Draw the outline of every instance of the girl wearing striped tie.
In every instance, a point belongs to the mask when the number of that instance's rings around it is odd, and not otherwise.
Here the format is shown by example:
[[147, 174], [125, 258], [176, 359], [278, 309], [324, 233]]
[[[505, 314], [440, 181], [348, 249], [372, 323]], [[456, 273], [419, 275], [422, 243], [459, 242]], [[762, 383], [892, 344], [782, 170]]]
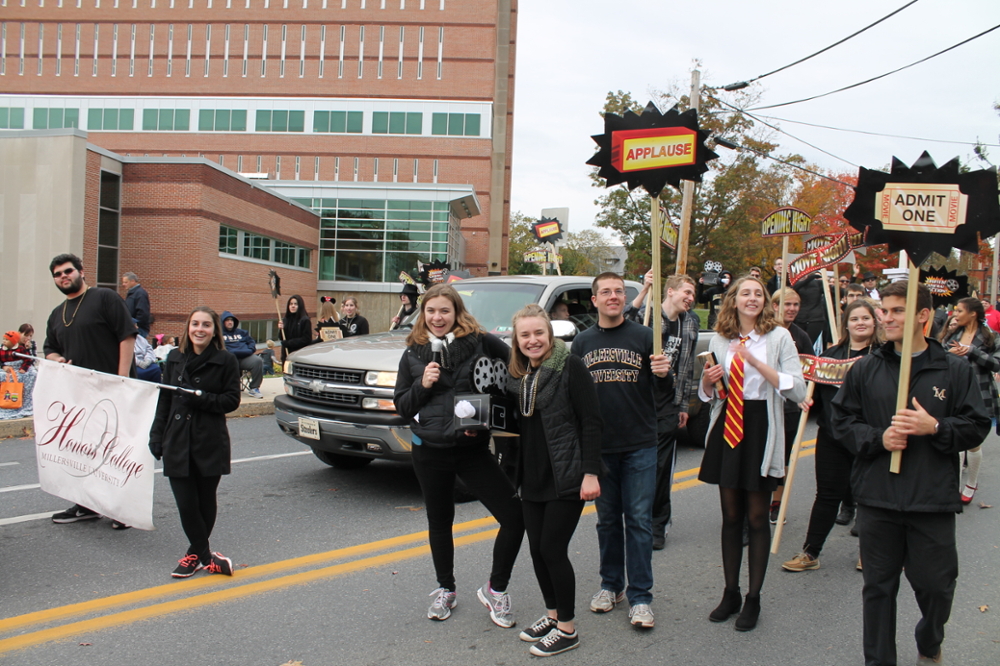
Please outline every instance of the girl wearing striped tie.
[[[760, 593], [768, 561], [770, 530], [768, 518], [771, 494], [784, 476], [784, 399], [799, 403], [805, 398], [805, 385], [795, 345], [787, 330], [781, 326], [769, 304], [765, 285], [756, 278], [742, 277], [725, 294], [709, 348], [719, 363], [704, 370], [698, 396], [705, 402], [711, 402], [711, 418], [705, 452], [699, 475], [701, 481], [719, 486], [723, 520], [721, 536], [725, 591], [722, 601], [709, 617], [712, 622], [721, 622], [739, 612], [735, 630], [748, 631], [755, 628], [760, 611]], [[746, 600], [742, 603], [739, 581], [743, 547], [742, 532], [745, 518], [749, 520], [749, 587]], [[724, 392], [716, 389], [716, 382], [724, 382]]]

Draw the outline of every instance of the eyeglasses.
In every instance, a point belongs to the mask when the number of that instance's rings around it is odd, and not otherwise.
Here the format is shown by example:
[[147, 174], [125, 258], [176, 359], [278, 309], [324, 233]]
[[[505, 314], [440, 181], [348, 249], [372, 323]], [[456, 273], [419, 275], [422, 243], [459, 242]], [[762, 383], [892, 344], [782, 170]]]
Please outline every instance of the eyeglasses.
[[62, 271], [56, 271], [52, 273], [52, 278], [58, 278], [64, 276], [68, 276], [72, 274], [76, 269], [74, 268], [70, 268]]
[[603, 289], [598, 292], [598, 296], [605, 298], [609, 297], [613, 295], [620, 297], [624, 297], [626, 292], [622, 289], [613, 290], [609, 289]]
[[848, 284], [849, 282], [849, 280], [847, 279], [842, 279], [838, 281], [843, 284]]

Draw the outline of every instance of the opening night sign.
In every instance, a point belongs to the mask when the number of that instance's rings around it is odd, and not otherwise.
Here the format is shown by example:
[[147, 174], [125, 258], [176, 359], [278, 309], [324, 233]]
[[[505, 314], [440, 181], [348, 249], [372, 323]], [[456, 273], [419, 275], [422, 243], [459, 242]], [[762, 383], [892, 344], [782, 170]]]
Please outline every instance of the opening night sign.
[[695, 164], [697, 132], [683, 127], [615, 131], [612, 135], [611, 150], [612, 165], [621, 173]]

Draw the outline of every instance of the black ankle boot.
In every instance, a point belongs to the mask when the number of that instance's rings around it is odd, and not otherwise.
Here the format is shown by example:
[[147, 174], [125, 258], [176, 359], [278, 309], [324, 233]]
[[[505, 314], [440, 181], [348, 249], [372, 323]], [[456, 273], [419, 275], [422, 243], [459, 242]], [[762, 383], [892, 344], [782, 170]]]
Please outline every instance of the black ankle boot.
[[709, 618], [711, 622], [722, 622], [740, 611], [742, 598], [741, 593], [739, 588], [730, 589], [726, 587], [723, 598], [719, 605], [710, 613]]
[[741, 613], [735, 622], [734, 627], [737, 631], [749, 631], [755, 628], [760, 614], [760, 596], [753, 597], [747, 595]]

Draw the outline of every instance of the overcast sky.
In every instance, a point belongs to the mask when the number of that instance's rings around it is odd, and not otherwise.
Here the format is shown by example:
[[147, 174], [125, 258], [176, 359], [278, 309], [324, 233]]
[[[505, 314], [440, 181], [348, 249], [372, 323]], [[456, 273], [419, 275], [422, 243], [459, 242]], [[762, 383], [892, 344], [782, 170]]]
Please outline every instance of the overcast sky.
[[[819, 50], [903, 6], [909, 0], [842, 0], [822, 3], [805, 0], [700, 0], [682, 3], [671, 0], [522, 0], [518, 5], [512, 192], [511, 210], [537, 217], [543, 207], [570, 207], [569, 231], [590, 227], [598, 209], [592, 203], [601, 192], [591, 186], [585, 161], [594, 153], [593, 134], [604, 133], [600, 111], [608, 91], [627, 90], [643, 105], [653, 91], [679, 85], [687, 91], [695, 59], [701, 62], [702, 84], [720, 86], [758, 76]], [[865, 86], [817, 100], [757, 113], [828, 126], [949, 141], [1000, 143], [1000, 116], [992, 107], [1000, 98], [1000, 29], [936, 58]], [[921, 0], [890, 19], [816, 58], [761, 80], [761, 104], [781, 103], [825, 92], [875, 76], [933, 54], [1000, 23], [1000, 0]], [[845, 133], [782, 122], [779, 127], [856, 165], [881, 169], [894, 155], [911, 164], [926, 148], [939, 165], [958, 155], [964, 162], [972, 153], [972, 146]], [[778, 135], [779, 153], [797, 153], [826, 170], [857, 173], [857, 167], [819, 152], [785, 135]], [[1000, 165], [1000, 148], [990, 148], [992, 162]]]

